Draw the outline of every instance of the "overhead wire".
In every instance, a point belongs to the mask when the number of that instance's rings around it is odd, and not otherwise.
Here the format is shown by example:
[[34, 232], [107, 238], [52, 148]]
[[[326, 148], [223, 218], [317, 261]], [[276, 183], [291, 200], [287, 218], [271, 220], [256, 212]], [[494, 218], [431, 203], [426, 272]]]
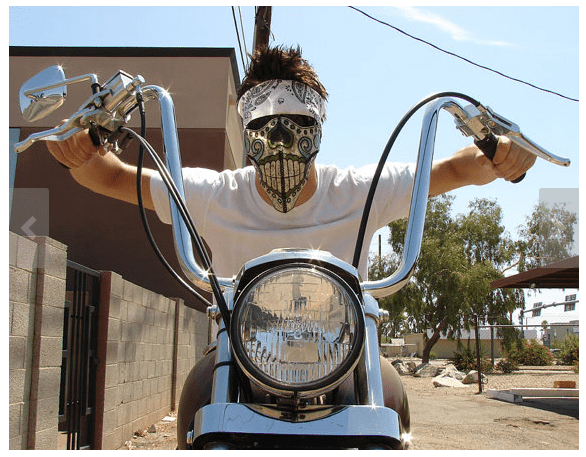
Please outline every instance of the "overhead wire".
[[[234, 6], [231, 7], [234, 23], [237, 38], [240, 52], [243, 68], [246, 69], [246, 65], [245, 62], [242, 48], [242, 44], [240, 40], [240, 34], [238, 28]], [[243, 34], [243, 38], [244, 40], [244, 36]]]
[[238, 6], [238, 10], [240, 23], [240, 28], [242, 33], [242, 37], [244, 45], [245, 52], [243, 53], [247, 56], [247, 62], [249, 58], [249, 55], [247, 51], [248, 48], [246, 43], [244, 29], [242, 18], [241, 10], [240, 6]]
[[353, 6], [349, 6], [350, 9], [360, 13], [370, 19], [381, 24], [393, 29], [398, 32], [410, 38], [425, 44], [439, 51], [462, 60], [479, 68], [489, 71], [513, 81], [526, 85], [538, 90], [552, 94], [571, 101], [579, 102], [579, 99], [573, 98], [551, 90], [543, 88], [518, 78], [513, 77], [484, 65], [479, 64], [467, 58], [461, 56], [453, 52], [444, 49], [432, 43], [408, 33], [399, 28], [377, 18]]

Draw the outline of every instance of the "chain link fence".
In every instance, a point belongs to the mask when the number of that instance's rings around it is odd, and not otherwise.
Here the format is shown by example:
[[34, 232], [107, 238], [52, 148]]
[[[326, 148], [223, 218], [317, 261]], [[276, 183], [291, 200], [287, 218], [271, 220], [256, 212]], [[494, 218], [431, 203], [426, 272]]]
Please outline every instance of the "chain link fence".
[[[472, 362], [474, 369], [478, 371], [478, 388], [480, 393], [487, 388], [504, 390], [514, 388], [578, 388], [579, 354], [579, 320], [568, 320], [566, 315], [550, 315], [539, 323], [532, 323], [536, 320], [521, 314], [519, 324], [488, 324], [490, 319], [477, 318], [474, 330], [470, 332], [473, 336], [473, 342], [465, 347], [461, 346], [455, 353], [454, 360], [464, 362], [472, 356], [476, 358]], [[532, 313], [532, 317], [539, 318], [538, 314]]]
[[[517, 318], [518, 323], [490, 324], [498, 320], [483, 316], [476, 319], [476, 324], [468, 331], [462, 331], [459, 339], [451, 339], [442, 334], [439, 340], [433, 346], [430, 353], [430, 363], [443, 369], [449, 364], [455, 365], [457, 371], [464, 375], [473, 370], [479, 373], [474, 383], [478, 385], [479, 393], [488, 389], [505, 390], [517, 388], [578, 388], [579, 372], [579, 320], [563, 313], [557, 314], [550, 313], [544, 318], [530, 315]], [[390, 337], [392, 329], [383, 325], [381, 339], [381, 352], [396, 366], [397, 361], [410, 366], [409, 370], [400, 374], [415, 374], [421, 366], [423, 352], [427, 339], [431, 337], [432, 332], [422, 333], [408, 333], [396, 338]]]

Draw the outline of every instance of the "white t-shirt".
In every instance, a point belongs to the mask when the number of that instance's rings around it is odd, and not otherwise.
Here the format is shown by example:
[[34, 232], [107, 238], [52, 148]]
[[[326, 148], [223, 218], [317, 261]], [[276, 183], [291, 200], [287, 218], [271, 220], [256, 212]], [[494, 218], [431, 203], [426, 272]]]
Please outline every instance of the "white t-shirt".
[[[220, 277], [231, 277], [236, 275], [245, 262], [265, 254], [276, 248], [308, 248], [324, 250], [351, 264], [364, 205], [376, 165], [341, 170], [334, 166], [315, 164], [317, 172], [317, 188], [315, 193], [308, 201], [286, 213], [279, 212], [261, 198], [255, 186], [255, 171], [252, 166], [219, 172], [200, 168], [183, 168], [186, 202], [199, 234], [211, 248], [214, 272]], [[386, 165], [379, 181], [370, 215], [360, 260], [359, 270], [362, 278], [366, 279], [369, 243], [376, 230], [390, 222], [408, 216], [415, 165], [391, 164]], [[171, 223], [169, 200], [166, 188], [159, 174], [155, 173], [149, 185], [157, 214], [164, 223]]]

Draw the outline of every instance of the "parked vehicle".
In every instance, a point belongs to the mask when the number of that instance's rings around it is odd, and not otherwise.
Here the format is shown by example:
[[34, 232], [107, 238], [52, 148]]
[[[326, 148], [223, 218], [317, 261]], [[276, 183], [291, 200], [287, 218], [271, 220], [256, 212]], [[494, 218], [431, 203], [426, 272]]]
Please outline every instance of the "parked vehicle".
[[[376, 300], [394, 293], [406, 284], [414, 269], [421, 246], [438, 114], [444, 109], [452, 115], [460, 132], [472, 138], [491, 159], [497, 144], [496, 135], [505, 135], [532, 153], [559, 165], [569, 166], [569, 161], [549, 153], [526, 138], [517, 126], [470, 97], [456, 92], [438, 93], [423, 100], [408, 112], [393, 133], [382, 156], [366, 203], [352, 266], [324, 251], [283, 248], [247, 262], [235, 278], [216, 277], [202, 241], [185, 205], [177, 130], [171, 96], [162, 87], [146, 85], [143, 78], [120, 71], [102, 85], [93, 73], [66, 80], [62, 67], [54, 66], [41, 72], [22, 86], [20, 93], [21, 110], [25, 119], [32, 121], [40, 119], [61, 106], [71, 83], [90, 81], [92, 92], [87, 101], [59, 127], [34, 134], [14, 146], [19, 153], [37, 141], [60, 141], [88, 127], [95, 145], [108, 143], [121, 152], [129, 138], [136, 138], [141, 144], [140, 178], [143, 150], [148, 153], [157, 166], [169, 190], [176, 250], [186, 280], [166, 266], [195, 296], [205, 301], [195, 289], [211, 291], [215, 300], [208, 308], [208, 317], [217, 327], [217, 337], [190, 374], [199, 380], [197, 391], [184, 390], [182, 398], [192, 406], [192, 417], [179, 418], [178, 445], [180, 449], [325, 448], [401, 449], [408, 445], [410, 424], [408, 400], [397, 372], [379, 353], [377, 327], [385, 317]], [[376, 281], [360, 281], [357, 268], [370, 207], [383, 165], [398, 134], [411, 115], [425, 105], [427, 109], [424, 118], [402, 263], [390, 277]], [[159, 101], [165, 150], [165, 165], [144, 138], [144, 122], [139, 135], [125, 126], [134, 110], [144, 113], [144, 101]], [[195, 262], [194, 249], [203, 264]], [[457, 100], [467, 101], [469, 105], [462, 107]]]

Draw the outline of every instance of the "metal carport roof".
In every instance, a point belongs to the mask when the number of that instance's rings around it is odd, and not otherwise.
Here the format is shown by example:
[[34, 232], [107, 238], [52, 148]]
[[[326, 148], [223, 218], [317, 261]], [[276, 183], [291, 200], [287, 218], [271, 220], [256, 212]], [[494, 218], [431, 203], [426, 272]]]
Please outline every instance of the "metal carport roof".
[[500, 288], [535, 288], [539, 289], [552, 288], [579, 288], [579, 255], [571, 258], [504, 278], [491, 282], [491, 288], [495, 289]]

